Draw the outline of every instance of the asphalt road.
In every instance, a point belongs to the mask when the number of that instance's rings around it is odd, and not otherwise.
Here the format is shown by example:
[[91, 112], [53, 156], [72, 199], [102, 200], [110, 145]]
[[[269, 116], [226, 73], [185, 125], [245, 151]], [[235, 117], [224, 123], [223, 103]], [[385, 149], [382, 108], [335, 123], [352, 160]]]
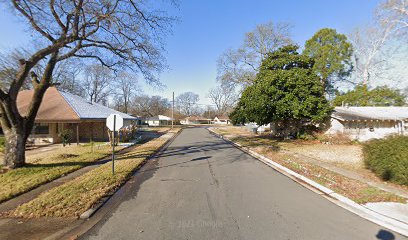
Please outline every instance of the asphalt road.
[[318, 194], [307, 189], [213, 135], [203, 128], [191, 128], [183, 131], [158, 158], [146, 165], [138, 173], [140, 179], [144, 179], [121, 204], [105, 219], [84, 235], [83, 239], [198, 239], [314, 239], [406, 239], [399, 235], [388, 231], [337, 206]]

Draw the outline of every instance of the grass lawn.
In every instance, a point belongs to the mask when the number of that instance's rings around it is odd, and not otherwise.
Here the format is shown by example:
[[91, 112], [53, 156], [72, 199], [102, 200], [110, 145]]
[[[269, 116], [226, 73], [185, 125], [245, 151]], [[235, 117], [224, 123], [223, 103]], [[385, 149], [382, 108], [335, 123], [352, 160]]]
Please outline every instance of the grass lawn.
[[[111, 147], [107, 145], [95, 145], [92, 152], [92, 147], [88, 145], [82, 146], [71, 145], [67, 147], [62, 147], [58, 149], [31, 157], [27, 157], [27, 165], [24, 167], [10, 170], [5, 173], [0, 174], [0, 202], [3, 202], [9, 199], [26, 192], [38, 186], [53, 180], [73, 171], [77, 170], [89, 164], [109, 155], [111, 151]], [[116, 150], [119, 150], [124, 147], [120, 147]]]
[[368, 179], [379, 181], [373, 174], [368, 174], [367, 169], [363, 169], [365, 165], [359, 162], [356, 155], [361, 154], [360, 146], [352, 145], [324, 145], [313, 141], [293, 140], [282, 141], [271, 138], [265, 135], [258, 135], [250, 133], [240, 127], [218, 127], [213, 129], [218, 133], [225, 136], [234, 141], [255, 151], [268, 157], [278, 163], [333, 190], [334, 191], [347, 197], [358, 203], [377, 202], [406, 202], [406, 199], [371, 186], [366, 183], [355, 180], [329, 170], [323, 167], [319, 166], [308, 160], [311, 154], [315, 158], [338, 167], [345, 167], [345, 169], [352, 169]]
[[[112, 175], [111, 168], [111, 161], [85, 174], [62, 185], [48, 191], [42, 194], [35, 199], [18, 207], [16, 210], [10, 213], [11, 216], [32, 218], [33, 217], [77, 217], [95, 204], [103, 197], [111, 193], [126, 181], [139, 166], [168, 140], [169, 135], [164, 135], [159, 138], [150, 141], [134, 148], [131, 152], [121, 155], [115, 163], [115, 175]], [[169, 132], [176, 132], [180, 129], [176, 129]]]

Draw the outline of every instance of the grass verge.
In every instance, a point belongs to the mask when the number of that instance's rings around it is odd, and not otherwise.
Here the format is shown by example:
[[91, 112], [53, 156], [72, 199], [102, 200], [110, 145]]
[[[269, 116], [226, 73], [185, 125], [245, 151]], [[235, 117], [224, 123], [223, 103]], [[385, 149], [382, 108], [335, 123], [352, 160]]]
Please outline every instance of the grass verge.
[[[72, 146], [58, 149], [54, 151], [47, 153], [40, 157], [37, 156], [31, 159], [27, 159], [28, 164], [21, 168], [10, 170], [0, 175], [0, 202], [3, 202], [16, 196], [26, 192], [36, 187], [79, 169], [109, 155], [111, 150], [110, 146], [106, 145], [93, 147], [93, 151], [90, 146]], [[119, 150], [124, 147], [120, 147], [116, 150]]]
[[[97, 203], [103, 197], [112, 193], [125, 182], [138, 167], [151, 155], [167, 142], [169, 135], [164, 135], [159, 138], [150, 141], [137, 147], [131, 152], [121, 155], [115, 163], [115, 175], [112, 176], [111, 163], [109, 162], [85, 174], [62, 185], [52, 189], [42, 194], [33, 200], [20, 206], [9, 214], [10, 216], [31, 218], [38, 217], [77, 217]], [[174, 133], [179, 130], [169, 130]]]
[[400, 202], [405, 203], [406, 199], [392, 193], [384, 191], [354, 179], [349, 178], [308, 162], [300, 159], [297, 159], [292, 156], [267, 152], [269, 153], [262, 153], [276, 162], [326, 187], [331, 189], [336, 192], [347, 197], [360, 204], [371, 202]]

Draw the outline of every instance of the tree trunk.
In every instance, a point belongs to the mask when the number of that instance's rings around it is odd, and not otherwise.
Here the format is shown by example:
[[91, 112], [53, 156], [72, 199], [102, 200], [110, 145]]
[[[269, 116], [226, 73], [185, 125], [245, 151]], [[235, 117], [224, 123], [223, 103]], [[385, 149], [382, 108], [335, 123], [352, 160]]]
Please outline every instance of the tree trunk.
[[5, 133], [6, 140], [5, 145], [5, 152], [3, 165], [6, 167], [11, 168], [17, 168], [23, 166], [25, 163], [25, 146], [27, 138], [25, 133], [22, 132], [15, 127], [14, 127], [7, 131]]

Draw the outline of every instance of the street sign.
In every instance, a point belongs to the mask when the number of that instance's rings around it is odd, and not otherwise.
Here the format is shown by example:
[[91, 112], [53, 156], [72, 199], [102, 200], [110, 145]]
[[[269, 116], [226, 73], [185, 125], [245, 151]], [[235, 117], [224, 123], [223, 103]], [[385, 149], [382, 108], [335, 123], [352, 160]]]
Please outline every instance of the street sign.
[[113, 138], [112, 145], [112, 173], [114, 176], [114, 168], [115, 152], [116, 136], [116, 132], [120, 130], [123, 126], [123, 119], [120, 115], [116, 114], [110, 114], [106, 120], [106, 125], [113, 133], [112, 140]]
[[118, 114], [110, 114], [106, 120], [106, 126], [110, 129], [108, 130], [115, 131], [119, 131], [123, 126], [123, 118]]

